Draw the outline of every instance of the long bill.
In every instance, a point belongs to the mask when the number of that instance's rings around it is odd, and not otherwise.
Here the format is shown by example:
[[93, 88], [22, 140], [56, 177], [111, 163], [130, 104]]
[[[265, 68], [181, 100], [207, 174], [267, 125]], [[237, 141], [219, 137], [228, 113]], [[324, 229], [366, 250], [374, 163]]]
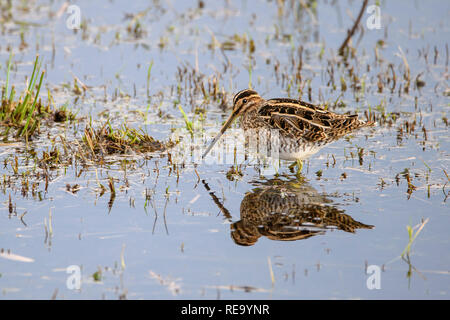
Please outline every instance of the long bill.
[[234, 112], [233, 112], [222, 127], [220, 131], [212, 141], [202, 156], [202, 159], [204, 159], [209, 152], [218, 141], [224, 133], [232, 123], [238, 114]]

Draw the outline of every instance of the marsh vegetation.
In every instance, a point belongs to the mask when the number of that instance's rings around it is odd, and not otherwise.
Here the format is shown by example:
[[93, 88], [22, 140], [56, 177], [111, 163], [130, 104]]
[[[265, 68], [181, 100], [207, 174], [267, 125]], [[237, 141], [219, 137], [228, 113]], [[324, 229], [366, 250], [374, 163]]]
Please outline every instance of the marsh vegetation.
[[[68, 3], [48, 1], [0, 1], [0, 81], [1, 95], [0, 118], [1, 160], [0, 195], [3, 206], [0, 217], [0, 285], [2, 298], [80, 299], [193, 298], [287, 299], [310, 298], [449, 298], [450, 271], [449, 209], [449, 90], [448, 2], [435, 0], [428, 4], [405, 1], [380, 3], [382, 29], [367, 29], [366, 20], [370, 15], [353, 1], [250, 1], [116, 2], [77, 2], [81, 10], [81, 28], [72, 30], [66, 26]], [[191, 139], [209, 129], [218, 129], [231, 112], [233, 94], [249, 86], [267, 97], [286, 97], [305, 100], [339, 113], [358, 113], [377, 125], [344, 137], [305, 161], [301, 175], [296, 175], [284, 161], [275, 176], [264, 176], [257, 165], [248, 163], [208, 164], [176, 162], [171, 150], [183, 139]], [[80, 291], [66, 288], [67, 268], [71, 265], [81, 266], [82, 284]], [[367, 266], [381, 266], [382, 290], [366, 289]]]

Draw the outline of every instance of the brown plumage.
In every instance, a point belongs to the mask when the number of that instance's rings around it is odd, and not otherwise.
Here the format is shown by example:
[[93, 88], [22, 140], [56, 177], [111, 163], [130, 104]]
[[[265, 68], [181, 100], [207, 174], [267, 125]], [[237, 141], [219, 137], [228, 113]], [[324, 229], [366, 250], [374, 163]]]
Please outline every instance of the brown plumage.
[[315, 105], [299, 100], [280, 98], [266, 100], [260, 97], [256, 91], [246, 89], [237, 93], [233, 100], [233, 109], [232, 113], [203, 155], [204, 157], [236, 118], [241, 115], [241, 125], [244, 130], [255, 129], [278, 129], [280, 140], [280, 158], [288, 160], [300, 160], [316, 152], [326, 144], [336, 140], [349, 133], [362, 127], [374, 125], [372, 121], [366, 122], [358, 119], [358, 115], [337, 114]]
[[231, 225], [231, 236], [235, 243], [244, 246], [252, 246], [262, 236], [272, 240], [289, 241], [306, 239], [315, 235], [324, 234], [327, 229], [335, 228], [347, 232], [353, 233], [358, 229], [370, 229], [374, 227], [357, 221], [342, 210], [335, 207], [327, 197], [320, 194], [307, 183], [296, 183], [277, 179], [268, 181], [267, 185], [247, 193], [241, 203], [240, 212], [240, 220]]

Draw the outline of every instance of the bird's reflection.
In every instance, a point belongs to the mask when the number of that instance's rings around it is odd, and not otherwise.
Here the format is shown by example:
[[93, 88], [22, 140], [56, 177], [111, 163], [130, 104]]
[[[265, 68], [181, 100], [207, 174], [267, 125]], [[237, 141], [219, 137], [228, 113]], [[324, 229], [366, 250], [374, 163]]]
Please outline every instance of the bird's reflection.
[[262, 183], [256, 188], [246, 193], [241, 203], [240, 210], [240, 220], [231, 224], [231, 236], [236, 244], [244, 246], [254, 245], [261, 236], [273, 240], [290, 241], [306, 239], [315, 235], [323, 234], [329, 229], [336, 229], [353, 233], [357, 229], [371, 229], [373, 226], [358, 222], [338, 208], [324, 195], [318, 193], [308, 182], [288, 181], [274, 179]]

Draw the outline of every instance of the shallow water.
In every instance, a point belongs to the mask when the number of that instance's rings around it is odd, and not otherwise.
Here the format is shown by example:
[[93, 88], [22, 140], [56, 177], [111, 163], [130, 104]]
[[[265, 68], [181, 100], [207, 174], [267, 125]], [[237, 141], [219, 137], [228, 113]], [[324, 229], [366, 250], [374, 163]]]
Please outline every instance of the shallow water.
[[[358, 13], [360, 3], [319, 1], [316, 8], [304, 8], [296, 2], [248, 1], [205, 2], [202, 9], [197, 1], [152, 2], [78, 1], [85, 29], [75, 33], [66, 27], [67, 14], [56, 17], [62, 3], [30, 2], [28, 9], [13, 6], [13, 19], [7, 18], [3, 1], [0, 54], [2, 87], [4, 83], [10, 46], [15, 54], [10, 81], [20, 88], [32, 69], [36, 52], [42, 57], [46, 71], [45, 83], [57, 106], [67, 102], [70, 109], [99, 122], [105, 121], [105, 110], [117, 125], [126, 120], [135, 127], [141, 126], [157, 139], [169, 139], [173, 129], [186, 126], [175, 102], [179, 103], [192, 119], [196, 107], [206, 109], [205, 128], [215, 130], [231, 111], [222, 109], [220, 99], [204, 98], [199, 82], [207, 88], [214, 77], [229, 106], [234, 93], [250, 84], [264, 97], [299, 97], [299, 87], [303, 88], [301, 98], [316, 103], [343, 101], [345, 106], [332, 109], [339, 113], [373, 111], [378, 116], [396, 114], [395, 121], [364, 129], [325, 147], [305, 162], [300, 180], [288, 169], [289, 163], [281, 163], [280, 177], [261, 176], [259, 167], [242, 164], [242, 177], [226, 176], [232, 164], [171, 164], [166, 154], [131, 158], [126, 170], [113, 157], [111, 165], [87, 167], [73, 166], [52, 168], [48, 188], [40, 178], [29, 181], [39, 183], [35, 192], [24, 191], [22, 174], [35, 168], [27, 159], [24, 142], [1, 146], [2, 174], [10, 180], [1, 184], [0, 245], [0, 286], [2, 299], [158, 299], [449, 299], [450, 259], [448, 185], [450, 139], [448, 125], [448, 16], [450, 9], [449, 1], [381, 2], [382, 28], [370, 30], [366, 27], [367, 13], [363, 16], [364, 33], [354, 35], [355, 57], [348, 60], [349, 67], [339, 64], [336, 52]], [[38, 151], [53, 145], [47, 135], [81, 136], [85, 121], [48, 128], [32, 144]], [[261, 199], [247, 206], [252, 195], [267, 194], [274, 202], [285, 203], [291, 198], [298, 199], [292, 218], [287, 209], [267, 212]], [[400, 257], [409, 240], [407, 226], [415, 226], [429, 219], [413, 243], [408, 262]], [[81, 289], [69, 289], [67, 267], [80, 266]], [[380, 268], [380, 288], [369, 290], [367, 268], [372, 265]], [[238, 244], [232, 232], [239, 221], [246, 225], [247, 247]], [[247, 222], [243, 209], [260, 206], [265, 219]], [[116, 195], [99, 192], [98, 183], [108, 185], [108, 177], [115, 178]], [[403, 50], [412, 73], [409, 93], [405, 92]], [[72, 92], [74, 75], [90, 88], [82, 96]], [[374, 227], [348, 230], [349, 219]], [[386, 81], [391, 63], [396, 74], [396, 87]], [[302, 45], [301, 83], [294, 81]], [[349, 70], [352, 66], [360, 87], [352, 90]], [[139, 15], [140, 34], [127, 14]], [[254, 52], [249, 52], [249, 42], [235, 40], [244, 37], [254, 40]], [[20, 174], [13, 174], [12, 164], [17, 154]], [[78, 185], [81, 189], [73, 194], [65, 185]], [[311, 212], [322, 212], [321, 219], [311, 219]], [[384, 82], [382, 93], [378, 88], [378, 74]], [[234, 49], [220, 50], [219, 42]], [[347, 90], [342, 89], [341, 76], [346, 80]], [[27, 45], [20, 48], [21, 32]], [[426, 83], [420, 87], [415, 84], [418, 78]], [[180, 77], [177, 67], [188, 71]], [[151, 62], [150, 84], [146, 78]], [[16, 209], [9, 213], [10, 199]], [[333, 212], [340, 219], [328, 219]], [[92, 276], [101, 269], [101, 278]], [[382, 39], [385, 46], [375, 46]], [[415, 120], [414, 130], [407, 130]]]

